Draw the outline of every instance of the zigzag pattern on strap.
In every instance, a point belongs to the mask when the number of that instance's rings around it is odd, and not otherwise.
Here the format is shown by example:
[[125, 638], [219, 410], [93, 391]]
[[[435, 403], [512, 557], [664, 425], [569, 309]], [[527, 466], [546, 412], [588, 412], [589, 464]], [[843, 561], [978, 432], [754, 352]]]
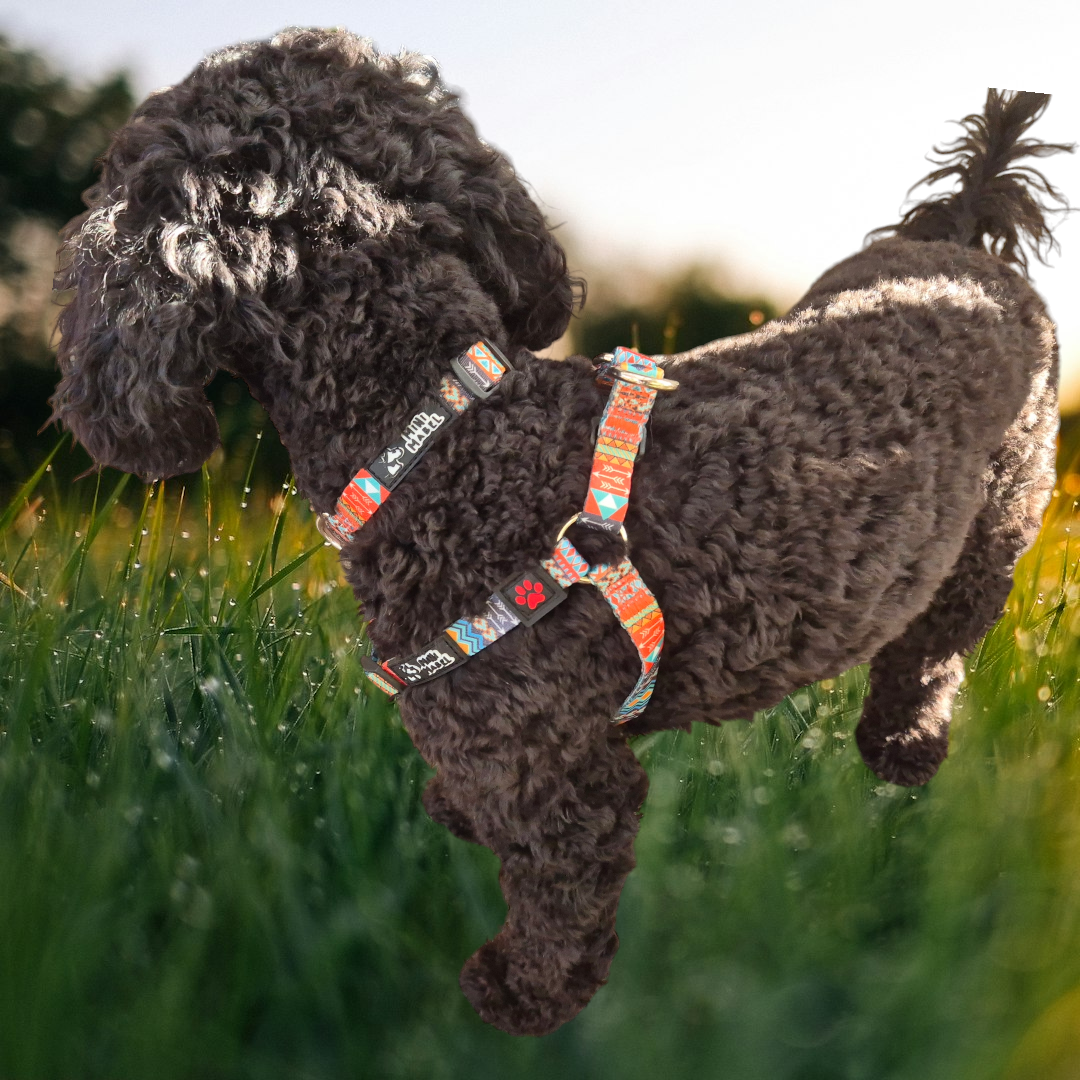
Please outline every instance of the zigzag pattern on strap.
[[499, 595], [493, 593], [487, 600], [484, 613], [476, 617], [459, 619], [445, 631], [467, 656], [471, 656], [485, 648], [515, 627], [520, 625], [520, 621]]

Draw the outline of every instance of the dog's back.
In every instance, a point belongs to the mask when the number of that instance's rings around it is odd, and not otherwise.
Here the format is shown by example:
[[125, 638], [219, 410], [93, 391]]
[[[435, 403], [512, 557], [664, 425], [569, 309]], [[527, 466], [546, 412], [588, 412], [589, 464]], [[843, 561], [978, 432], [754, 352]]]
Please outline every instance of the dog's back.
[[[675, 512], [690, 560], [672, 550], [651, 569], [665, 578], [655, 586], [670, 629], [655, 711], [642, 725], [668, 726], [674, 716], [710, 721], [749, 714], [808, 682], [887, 655], [908, 629], [933, 653], [934, 622], [948, 608], [949, 665], [1000, 615], [1017, 557], [1033, 539], [1053, 483], [1057, 358], [1053, 329], [1040, 299], [1025, 279], [1021, 236], [1039, 249], [1051, 242], [1038, 192], [1057, 195], [1040, 173], [1012, 166], [1017, 157], [1065, 149], [1020, 138], [1045, 107], [1046, 95], [989, 92], [985, 115], [967, 118], [955, 159], [929, 177], [961, 176], [960, 190], [919, 204], [872, 245], [824, 273], [787, 317], [751, 335], [714, 343], [677, 358], [669, 367], [693, 405], [662, 401], [654, 421], [656, 457], [642, 462], [636, 496], [642, 516], [656, 523]], [[877, 763], [891, 779], [926, 779], [925, 768]], [[664, 476], [698, 477], [674, 504]], [[908, 668], [922, 664], [921, 645], [906, 643]], [[664, 563], [691, 569], [665, 575]], [[690, 415], [696, 430], [680, 437]]]

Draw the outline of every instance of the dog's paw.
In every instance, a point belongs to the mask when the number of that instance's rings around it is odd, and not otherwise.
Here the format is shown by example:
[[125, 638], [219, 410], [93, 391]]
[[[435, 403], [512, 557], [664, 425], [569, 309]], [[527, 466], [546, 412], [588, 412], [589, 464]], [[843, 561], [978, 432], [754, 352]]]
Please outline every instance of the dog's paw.
[[866, 766], [881, 779], [902, 786], [920, 786], [929, 781], [935, 774], [948, 753], [948, 737], [945, 731], [932, 732], [918, 727], [881, 737], [862, 721], [856, 728], [856, 742]]
[[510, 1034], [538, 1036], [548, 1034], [576, 1015], [588, 1002], [596, 986], [585, 995], [568, 987], [552, 986], [538, 962], [523, 963], [508, 954], [500, 935], [480, 948], [465, 964], [460, 975], [460, 988], [482, 1020]]

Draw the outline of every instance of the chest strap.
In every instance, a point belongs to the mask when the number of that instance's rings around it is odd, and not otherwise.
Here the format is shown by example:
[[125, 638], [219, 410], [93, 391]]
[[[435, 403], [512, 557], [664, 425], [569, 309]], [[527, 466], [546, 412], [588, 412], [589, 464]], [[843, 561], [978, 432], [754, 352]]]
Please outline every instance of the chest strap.
[[381, 452], [375, 460], [355, 474], [339, 498], [333, 513], [321, 513], [316, 518], [316, 526], [327, 541], [339, 549], [351, 540], [385, 502], [391, 493], [435, 442], [437, 436], [477, 400], [485, 400], [491, 396], [510, 367], [506, 357], [492, 343], [482, 340], [451, 361], [451, 373], [442, 377], [437, 394], [423, 400], [399, 437]]
[[679, 383], [663, 378], [663, 370], [650, 358], [621, 347], [598, 371], [597, 382], [613, 387], [601, 420], [584, 508], [562, 527], [551, 556], [507, 581], [488, 598], [480, 615], [458, 619], [418, 652], [380, 663], [374, 656], [360, 659], [369, 681], [391, 697], [407, 687], [422, 684], [456, 668], [519, 625], [531, 626], [565, 600], [569, 586], [583, 581], [598, 588], [633, 642], [641, 664], [641, 675], [612, 720], [621, 724], [642, 713], [652, 695], [664, 638], [664, 617], [655, 599], [627, 556], [617, 563], [589, 565], [564, 534], [574, 522], [626, 538], [624, 525], [634, 464], [657, 391], [676, 388]]

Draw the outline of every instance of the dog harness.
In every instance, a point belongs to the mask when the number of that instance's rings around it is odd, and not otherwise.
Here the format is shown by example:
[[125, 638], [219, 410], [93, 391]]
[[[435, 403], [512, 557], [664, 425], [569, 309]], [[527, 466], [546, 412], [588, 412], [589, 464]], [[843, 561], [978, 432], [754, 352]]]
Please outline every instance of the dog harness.
[[[619, 347], [598, 366], [597, 382], [612, 389], [600, 422], [585, 504], [560, 530], [551, 556], [516, 575], [490, 594], [480, 615], [461, 617], [419, 651], [382, 662], [373, 656], [360, 659], [367, 678], [391, 697], [408, 687], [428, 682], [457, 667], [518, 626], [532, 626], [565, 600], [569, 586], [582, 581], [598, 588], [635, 645], [641, 664], [641, 675], [612, 720], [621, 724], [640, 714], [648, 704], [655, 683], [664, 637], [664, 619], [658, 603], [626, 555], [618, 563], [589, 565], [565, 535], [575, 522], [627, 539], [624, 525], [634, 464], [657, 392], [678, 387], [650, 357]], [[424, 400], [399, 437], [366, 468], [358, 471], [339, 498], [334, 513], [320, 513], [315, 522], [325, 539], [339, 549], [365, 525], [431, 445], [438, 434], [475, 402], [492, 396], [510, 365], [495, 345], [481, 340], [451, 362], [451, 373], [441, 379], [437, 396]]]

